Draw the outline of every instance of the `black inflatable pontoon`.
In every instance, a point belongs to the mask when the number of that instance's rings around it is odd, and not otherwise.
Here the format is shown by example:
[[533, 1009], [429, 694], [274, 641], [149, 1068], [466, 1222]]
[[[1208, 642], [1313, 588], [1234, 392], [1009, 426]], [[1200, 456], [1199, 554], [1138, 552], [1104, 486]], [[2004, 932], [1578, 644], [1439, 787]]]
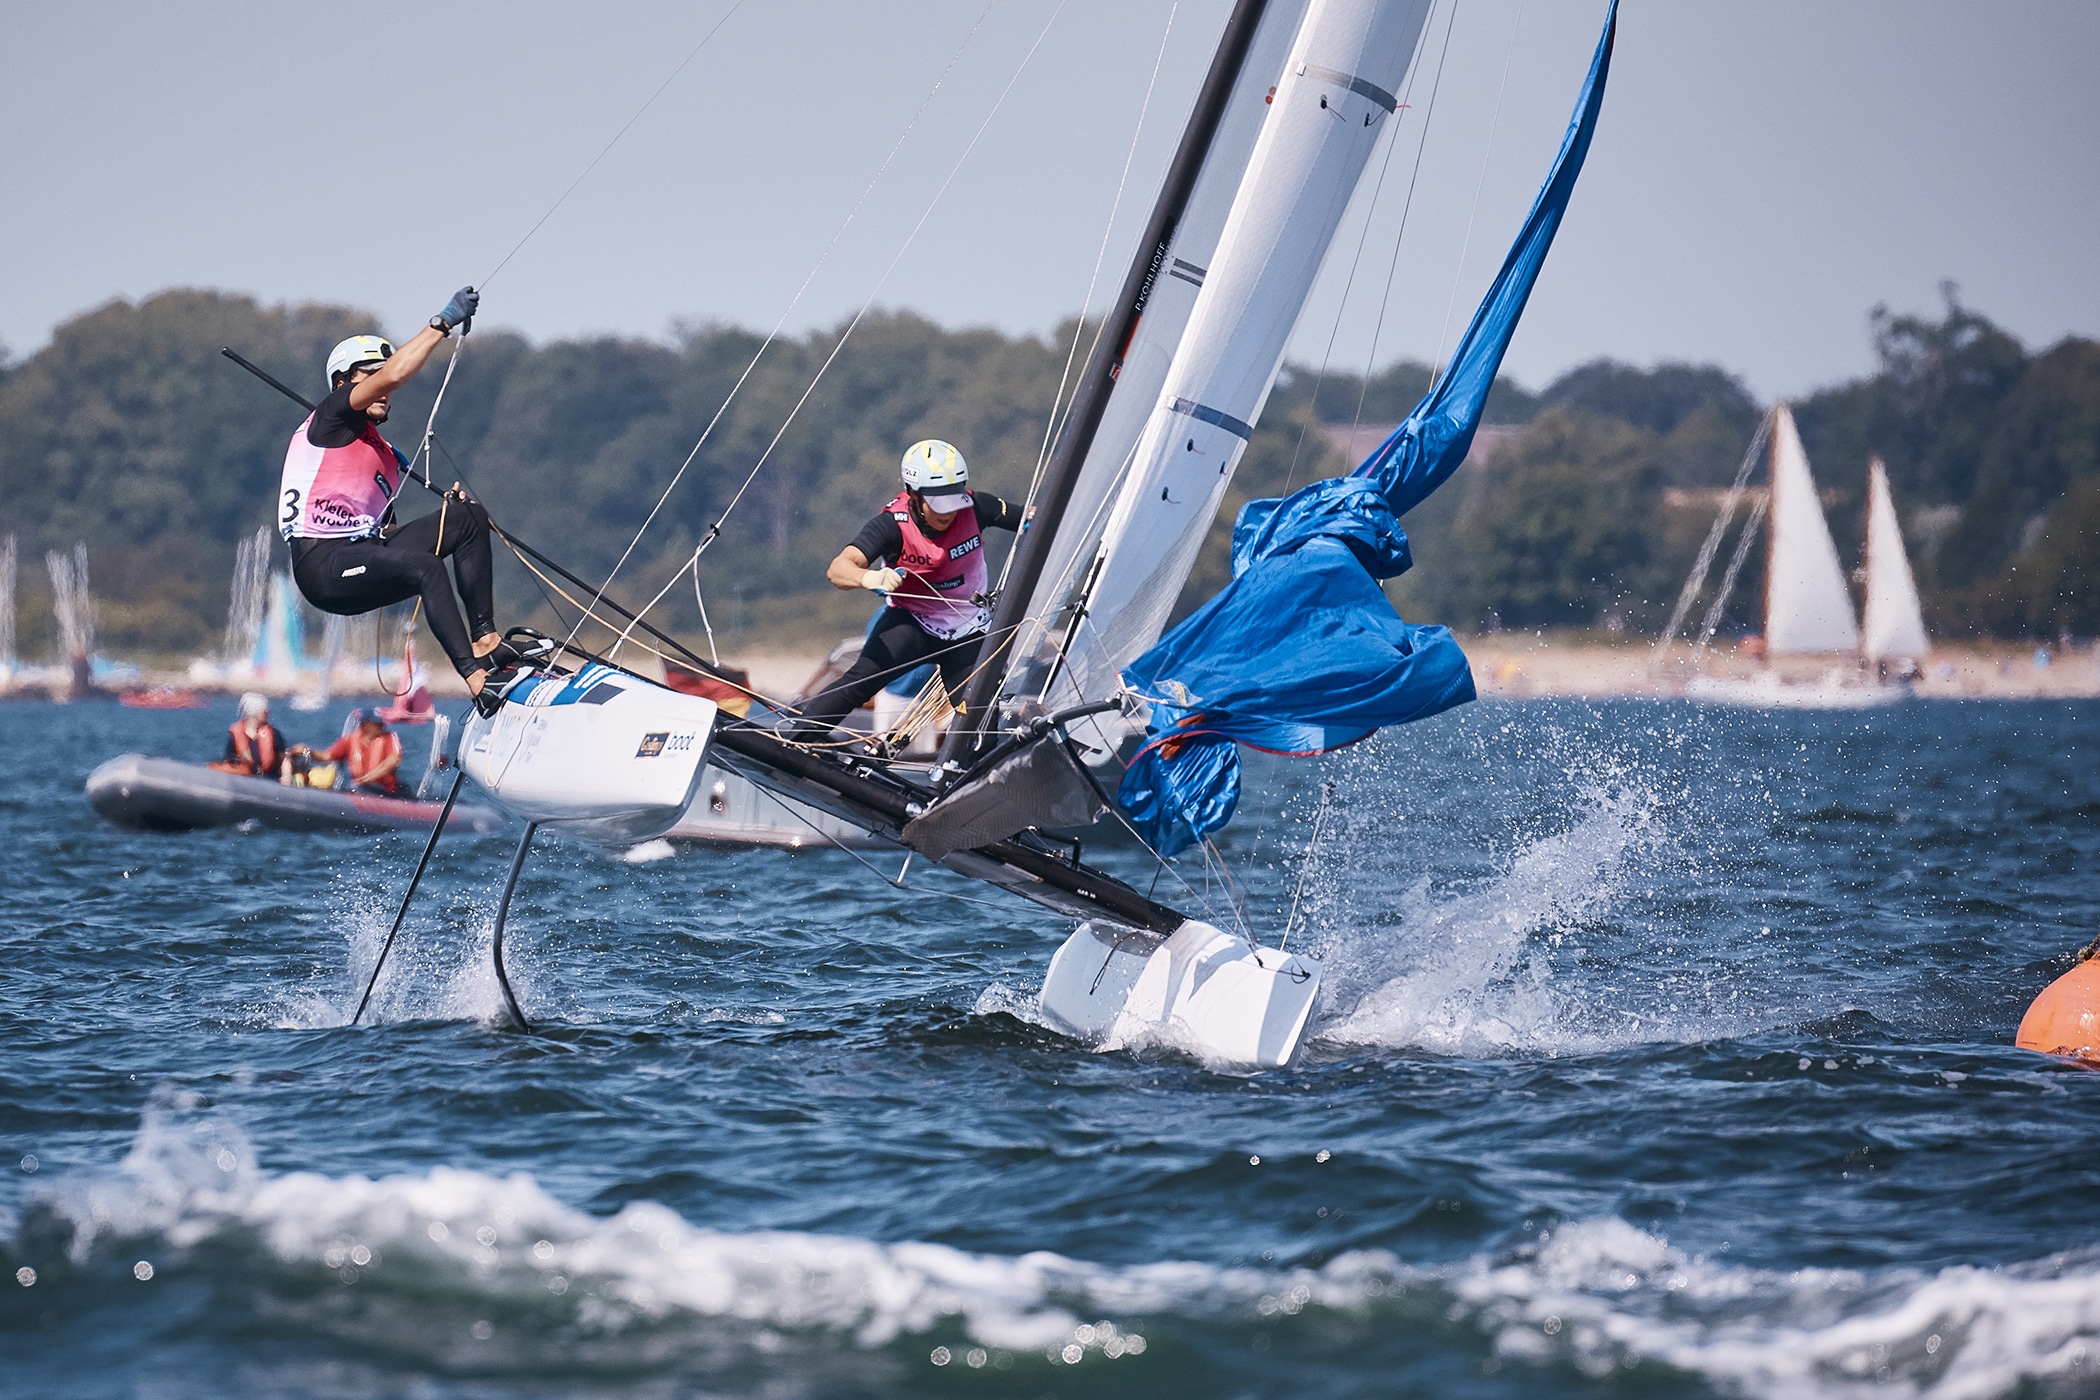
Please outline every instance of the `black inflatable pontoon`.
[[[364, 832], [431, 827], [443, 804], [372, 794], [289, 787], [273, 781], [224, 773], [200, 765], [127, 753], [103, 763], [90, 774], [86, 784], [87, 799], [99, 814], [123, 826], [156, 831], [181, 831], [251, 822], [283, 830]], [[462, 832], [477, 833], [501, 830], [506, 820], [490, 808], [456, 805], [447, 826]]]

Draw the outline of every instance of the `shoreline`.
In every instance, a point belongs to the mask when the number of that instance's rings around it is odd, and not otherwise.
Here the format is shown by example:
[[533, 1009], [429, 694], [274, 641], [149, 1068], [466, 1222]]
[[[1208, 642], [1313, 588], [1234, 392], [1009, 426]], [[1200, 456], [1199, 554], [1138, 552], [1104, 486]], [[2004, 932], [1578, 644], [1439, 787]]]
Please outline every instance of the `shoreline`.
[[[1577, 698], [1683, 698], [1687, 682], [1697, 677], [1747, 680], [1760, 673], [1762, 662], [1731, 649], [1710, 651], [1695, 659], [1689, 647], [1678, 643], [1662, 654], [1648, 640], [1605, 641], [1507, 633], [1458, 638], [1472, 665], [1477, 693], [1481, 699]], [[2046, 648], [2007, 642], [1977, 642], [1940, 646], [1926, 659], [1912, 688], [1916, 698], [1945, 700], [2100, 698], [2100, 645]], [[790, 696], [815, 675], [825, 656], [821, 651], [801, 649], [724, 655], [724, 665], [749, 671], [753, 688], [768, 695]], [[199, 684], [183, 671], [146, 669], [122, 690], [166, 689], [229, 695], [255, 687], [282, 701], [297, 692], [261, 686]], [[1788, 681], [1807, 684], [1831, 676], [1857, 676], [1857, 664], [1844, 656], [1783, 658], [1774, 668]], [[465, 684], [447, 669], [428, 675], [433, 697], [447, 702], [465, 699]], [[365, 670], [365, 686], [336, 686], [336, 698], [361, 701], [385, 698]], [[0, 688], [0, 697], [32, 700], [50, 692], [41, 682]]]

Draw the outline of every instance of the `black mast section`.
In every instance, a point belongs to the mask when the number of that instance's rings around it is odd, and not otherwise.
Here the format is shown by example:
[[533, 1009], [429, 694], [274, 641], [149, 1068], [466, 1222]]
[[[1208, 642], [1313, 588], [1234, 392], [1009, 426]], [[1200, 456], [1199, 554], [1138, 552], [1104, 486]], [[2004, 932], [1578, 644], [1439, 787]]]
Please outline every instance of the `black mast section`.
[[999, 595], [985, 645], [988, 649], [961, 700], [962, 708], [942, 748], [942, 759], [954, 759], [983, 744], [992, 703], [1012, 659], [1001, 656], [1021, 626], [1048, 559], [1050, 547], [1096, 435], [1117, 376], [1225, 112], [1266, 7], [1267, 0], [1238, 0], [1228, 22], [1107, 326], [1087, 364], [1037, 502], [1037, 523], [1019, 539], [1004, 591]]

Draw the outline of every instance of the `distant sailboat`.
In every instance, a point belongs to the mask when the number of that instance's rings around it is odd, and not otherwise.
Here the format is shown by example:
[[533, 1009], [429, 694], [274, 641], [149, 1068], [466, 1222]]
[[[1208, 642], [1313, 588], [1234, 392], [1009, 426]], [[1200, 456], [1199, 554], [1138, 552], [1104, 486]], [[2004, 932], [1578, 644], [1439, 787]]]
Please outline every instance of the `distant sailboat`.
[[[1888, 684], [1860, 674], [1856, 666], [1837, 664], [1810, 680], [1793, 679], [1772, 662], [1788, 656], [1822, 656], [1878, 662], [1891, 656], [1922, 655], [1925, 643], [1921, 613], [1882, 465], [1877, 458], [1871, 466], [1867, 551], [1869, 629], [1865, 640], [1799, 433], [1789, 408], [1783, 402], [1772, 410], [1768, 467], [1766, 575], [1763, 614], [1764, 666], [1751, 678], [1700, 676], [1688, 682], [1684, 693], [1695, 700], [1770, 708], [1847, 709], [1886, 705], [1909, 695], [1907, 684]], [[1744, 530], [1758, 528], [1754, 513]]]
[[1931, 650], [1914, 577], [1907, 557], [1884, 464], [1878, 456], [1870, 462], [1868, 508], [1864, 558], [1865, 592], [1863, 605], [1861, 653], [1864, 660], [1880, 668], [1895, 660], [1915, 667]]

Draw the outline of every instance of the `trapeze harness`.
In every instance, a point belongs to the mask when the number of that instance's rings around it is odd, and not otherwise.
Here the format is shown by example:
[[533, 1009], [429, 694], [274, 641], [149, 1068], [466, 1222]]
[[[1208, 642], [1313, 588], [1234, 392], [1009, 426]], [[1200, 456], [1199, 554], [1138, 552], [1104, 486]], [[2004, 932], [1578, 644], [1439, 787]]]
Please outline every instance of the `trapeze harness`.
[[915, 517], [908, 492], [900, 492], [886, 507], [902, 533], [902, 549], [891, 565], [905, 575], [902, 584], [888, 595], [887, 606], [909, 612], [927, 633], [943, 640], [959, 640], [987, 630], [991, 615], [981, 600], [989, 584], [980, 524], [974, 508], [961, 509], [945, 531], [930, 537]]
[[378, 537], [387, 511], [401, 484], [401, 466], [395, 452], [374, 427], [368, 425], [358, 439], [345, 447], [317, 447], [308, 438], [314, 417], [311, 413], [290, 439], [278, 497], [280, 533], [288, 542], [296, 538], [349, 539]]

